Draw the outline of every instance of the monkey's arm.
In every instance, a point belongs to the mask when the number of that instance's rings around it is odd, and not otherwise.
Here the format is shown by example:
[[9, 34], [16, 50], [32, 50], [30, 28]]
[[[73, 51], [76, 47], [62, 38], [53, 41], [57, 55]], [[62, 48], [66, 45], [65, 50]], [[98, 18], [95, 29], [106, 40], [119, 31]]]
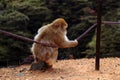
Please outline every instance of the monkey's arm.
[[76, 40], [68, 40], [70, 41], [65, 41], [61, 43], [60, 48], [65, 48], [76, 47], [78, 45], [78, 41]]
[[62, 36], [64, 37], [60, 37], [54, 42], [61, 48], [67, 48], [74, 47], [78, 45], [78, 41], [76, 40], [70, 40], [66, 37], [68, 36]]

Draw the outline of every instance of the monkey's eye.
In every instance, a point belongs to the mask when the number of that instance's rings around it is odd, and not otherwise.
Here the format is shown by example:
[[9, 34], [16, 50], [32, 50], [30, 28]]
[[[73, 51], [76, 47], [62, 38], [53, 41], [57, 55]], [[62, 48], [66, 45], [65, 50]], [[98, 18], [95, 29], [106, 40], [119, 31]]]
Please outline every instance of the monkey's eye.
[[67, 29], [67, 26], [64, 26], [65, 29]]

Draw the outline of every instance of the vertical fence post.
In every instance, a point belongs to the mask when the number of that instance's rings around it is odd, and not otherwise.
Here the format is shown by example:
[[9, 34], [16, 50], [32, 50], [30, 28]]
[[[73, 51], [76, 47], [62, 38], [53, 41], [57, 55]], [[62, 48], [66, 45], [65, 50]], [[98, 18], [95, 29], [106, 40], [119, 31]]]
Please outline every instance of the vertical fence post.
[[101, 26], [101, 16], [102, 4], [102, 0], [97, 0], [97, 28], [96, 41], [96, 52], [95, 65], [95, 70], [99, 70], [100, 66], [100, 40]]

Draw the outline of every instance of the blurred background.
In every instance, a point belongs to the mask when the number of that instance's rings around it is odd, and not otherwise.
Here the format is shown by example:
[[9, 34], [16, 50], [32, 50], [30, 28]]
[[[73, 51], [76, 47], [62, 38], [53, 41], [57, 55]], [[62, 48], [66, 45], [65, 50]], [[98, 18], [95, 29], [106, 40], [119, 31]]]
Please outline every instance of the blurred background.
[[[68, 38], [74, 40], [90, 27], [92, 25], [96, 22], [97, 5], [96, 0], [0, 0], [0, 28], [1, 30], [5, 30], [13, 33], [19, 35], [27, 37], [33, 39], [36, 34], [37, 34], [37, 30], [42, 26], [52, 22], [55, 19], [61, 17], [65, 19], [68, 23], [68, 35], [67, 33]], [[32, 45], [33, 44], [29, 42], [11, 38], [4, 35], [0, 34], [0, 66], [2, 66], [12, 64], [20, 64], [27, 56], [31, 55], [30, 49]], [[101, 52], [100, 56], [103, 57], [120, 57], [120, 24], [109, 25], [107, 24], [102, 24], [101, 37]], [[90, 58], [94, 57], [95, 53], [96, 37], [96, 32], [97, 31], [93, 30], [92, 31], [79, 41], [79, 45], [77, 47], [73, 48], [63, 49], [59, 49], [59, 54], [58, 59], [69, 59], [73, 58], [75, 59], [86, 58]], [[103, 4], [102, 11], [102, 20], [105, 21], [112, 21], [119, 22], [120, 20], [120, 1], [116, 0], [104, 0], [102, 6]]]

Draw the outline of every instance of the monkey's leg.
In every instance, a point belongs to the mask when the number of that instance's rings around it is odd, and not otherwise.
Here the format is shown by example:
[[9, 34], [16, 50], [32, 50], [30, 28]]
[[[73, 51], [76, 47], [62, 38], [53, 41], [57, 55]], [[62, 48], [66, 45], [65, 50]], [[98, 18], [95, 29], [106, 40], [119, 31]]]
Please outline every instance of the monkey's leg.
[[48, 64], [44, 62], [39, 62], [41, 63], [32, 63], [30, 69], [31, 70], [46, 70], [52, 68], [52, 65], [48, 65]]
[[37, 58], [33, 58], [36, 60], [31, 64], [30, 70], [46, 70], [52, 68], [52, 66], [56, 61], [56, 55], [55, 58], [51, 58], [45, 61], [42, 61]]

